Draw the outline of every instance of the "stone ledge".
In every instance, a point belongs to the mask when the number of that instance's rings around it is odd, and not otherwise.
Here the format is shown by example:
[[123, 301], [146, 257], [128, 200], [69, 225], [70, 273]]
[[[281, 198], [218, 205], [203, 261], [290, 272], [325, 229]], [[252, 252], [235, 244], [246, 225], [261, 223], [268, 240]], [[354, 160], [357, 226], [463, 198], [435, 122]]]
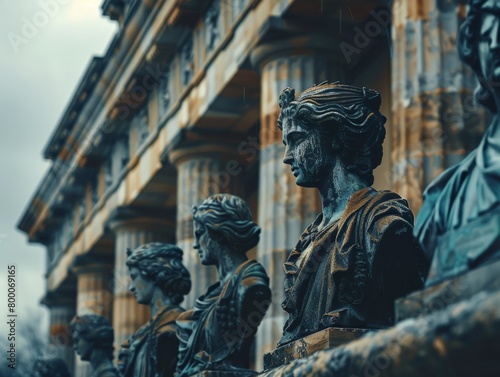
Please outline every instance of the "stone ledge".
[[191, 376], [192, 377], [249, 377], [254, 376], [258, 373], [257, 372], [250, 370], [246, 370], [224, 371], [216, 371], [206, 370], [201, 372], [200, 372]]
[[480, 267], [467, 273], [414, 293], [407, 296], [396, 301], [396, 323], [406, 319], [429, 314], [433, 312], [441, 310], [455, 303], [473, 297], [478, 291], [491, 292], [500, 290], [500, 261], [499, 261]]
[[309, 357], [293, 361], [289, 364], [278, 368], [260, 373], [258, 377], [325, 377], [330, 376], [341, 377], [366, 376], [389, 377], [451, 376], [456, 377], [468, 377], [472, 376], [491, 377], [500, 376], [500, 314], [500, 292], [479, 292], [473, 298], [459, 302], [445, 309], [417, 319], [409, 319], [399, 323], [395, 327], [371, 333], [355, 341], [327, 351], [320, 351]]

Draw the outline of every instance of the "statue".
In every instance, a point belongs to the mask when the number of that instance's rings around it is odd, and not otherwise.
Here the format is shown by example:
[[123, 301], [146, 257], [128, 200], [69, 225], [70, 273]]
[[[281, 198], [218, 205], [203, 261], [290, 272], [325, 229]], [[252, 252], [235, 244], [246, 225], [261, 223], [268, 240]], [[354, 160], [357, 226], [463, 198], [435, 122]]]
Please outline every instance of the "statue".
[[500, 119], [498, 112], [500, 105], [500, 61], [497, 56], [499, 43], [497, 29], [500, 25], [500, 3], [495, 0], [469, 0], [469, 10], [466, 19], [459, 32], [458, 49], [461, 59], [473, 68], [480, 82], [476, 95], [479, 103], [490, 109], [494, 116], [481, 141], [478, 148], [473, 151], [461, 162], [445, 171], [432, 182], [424, 192], [424, 201], [415, 225], [415, 235], [428, 257], [432, 262], [426, 285], [429, 286], [462, 273], [500, 257], [500, 152]]
[[34, 377], [71, 377], [71, 375], [66, 364], [62, 359], [55, 357], [40, 357], [35, 360], [33, 368], [33, 373]]
[[131, 280], [130, 290], [134, 293], [139, 304], [148, 305], [151, 310], [151, 320], [140, 328], [130, 339], [123, 344], [119, 356], [119, 368], [123, 377], [170, 377], [174, 375], [177, 362], [178, 341], [176, 335], [177, 327], [174, 320], [185, 310], [179, 306], [192, 287], [189, 273], [182, 263], [182, 250], [175, 245], [155, 242], [142, 245], [134, 250], [127, 250], [128, 257], [126, 263], [129, 269]]
[[391, 325], [394, 320], [394, 299], [422, 287], [426, 270], [425, 257], [412, 238], [413, 216], [406, 201], [391, 191], [377, 191], [371, 187], [374, 180], [372, 171], [381, 163], [386, 118], [379, 112], [381, 98], [378, 92], [365, 88], [326, 82], [307, 89], [295, 99], [294, 89], [284, 89], [279, 98], [280, 112], [278, 123], [286, 147], [283, 162], [289, 165], [298, 185], [318, 189], [322, 203], [322, 213], [305, 230], [285, 262], [285, 298], [281, 306], [289, 314], [279, 346], [329, 327], [379, 328]]
[[87, 315], [77, 316], [70, 322], [70, 329], [73, 339], [73, 347], [82, 361], [89, 361], [93, 369], [92, 377], [118, 377], [119, 375], [113, 364], [113, 348], [114, 334], [112, 326], [106, 318], [95, 314], [89, 314]]
[[247, 260], [246, 252], [256, 246], [259, 240], [260, 228], [253, 222], [249, 208], [241, 198], [227, 194], [217, 194], [208, 198], [198, 207], [193, 208], [195, 247], [199, 252], [201, 263], [206, 266], [215, 265], [218, 271], [219, 281], [207, 288], [207, 292], [198, 298], [194, 308], [180, 315], [177, 321], [179, 328], [178, 334], [180, 342], [177, 370], [180, 377], [190, 376], [202, 371], [220, 371], [236, 376], [248, 376], [256, 373], [247, 369], [251, 341], [270, 304], [271, 292], [269, 286], [269, 279], [262, 265], [253, 260]]

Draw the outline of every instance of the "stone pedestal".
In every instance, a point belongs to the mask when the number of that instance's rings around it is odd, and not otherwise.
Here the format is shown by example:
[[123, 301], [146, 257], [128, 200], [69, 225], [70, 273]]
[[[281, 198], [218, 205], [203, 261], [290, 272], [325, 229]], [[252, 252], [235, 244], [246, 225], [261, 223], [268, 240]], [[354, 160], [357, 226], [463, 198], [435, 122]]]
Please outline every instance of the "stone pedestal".
[[500, 260], [496, 262], [483, 266], [467, 273], [436, 285], [414, 293], [396, 301], [396, 321], [399, 322], [409, 318], [417, 317], [441, 310], [451, 305], [471, 298], [476, 294], [480, 292], [494, 292], [500, 290]]
[[[77, 257], [73, 269], [77, 277], [78, 284], [77, 287], [77, 302], [76, 315], [97, 314], [106, 317], [110, 322], [112, 318], [113, 292], [113, 265], [100, 261], [95, 257]], [[91, 366], [89, 362], [83, 362], [76, 356], [75, 377], [90, 377], [92, 372]]]
[[120, 345], [134, 333], [142, 325], [150, 319], [150, 312], [149, 307], [137, 303], [133, 294], [129, 291], [130, 279], [126, 264], [127, 254], [127, 248], [133, 249], [143, 244], [153, 242], [174, 242], [173, 225], [161, 218], [155, 217], [138, 209], [121, 208], [112, 215], [109, 221], [109, 226], [116, 234], [115, 250], [113, 317], [113, 325], [115, 336], [115, 348], [119, 349]]
[[282, 346], [271, 352], [264, 355], [264, 370], [274, 369], [298, 359], [304, 358], [313, 354], [318, 351], [330, 349], [349, 342], [358, 338], [370, 331], [370, 329], [348, 328], [328, 328]]
[[286, 314], [281, 307], [283, 299], [283, 284], [284, 278], [283, 263], [305, 229], [321, 211], [321, 202], [315, 189], [305, 189], [297, 186], [289, 165], [283, 164], [284, 148], [281, 132], [276, 125], [280, 110], [278, 101], [281, 91], [287, 87], [293, 87], [297, 94], [316, 83], [318, 84], [326, 80], [333, 81], [342, 79], [342, 66], [332, 58], [332, 52], [323, 46], [331, 46], [331, 41], [327, 43], [318, 37], [306, 36], [292, 39], [282, 39], [258, 46], [252, 54], [253, 64], [261, 70], [261, 101], [260, 162], [258, 201], [258, 223], [262, 229], [261, 238], [258, 246], [257, 259], [265, 268], [271, 280], [270, 285], [273, 293], [272, 304], [259, 328], [257, 335], [257, 370], [262, 368], [261, 360], [263, 354], [272, 350], [282, 335], [282, 329], [286, 319]]
[[186, 296], [183, 305], [186, 309], [193, 307], [197, 298], [206, 292], [206, 288], [217, 281], [217, 272], [214, 266], [202, 266], [198, 255], [198, 251], [193, 248], [194, 238], [192, 209], [194, 205], [199, 205], [210, 195], [221, 193], [229, 193], [240, 196], [241, 189], [237, 182], [237, 175], [232, 163], [237, 163], [237, 145], [228, 143], [190, 142], [176, 148], [169, 152], [169, 160], [178, 168], [177, 201], [177, 221], [176, 234], [177, 244], [184, 252], [184, 264], [191, 274], [192, 286], [191, 292]]
[[190, 376], [193, 377], [249, 377], [257, 375], [257, 372], [253, 371], [245, 371], [241, 370], [241, 371], [230, 372], [222, 371], [203, 371], [194, 375]]

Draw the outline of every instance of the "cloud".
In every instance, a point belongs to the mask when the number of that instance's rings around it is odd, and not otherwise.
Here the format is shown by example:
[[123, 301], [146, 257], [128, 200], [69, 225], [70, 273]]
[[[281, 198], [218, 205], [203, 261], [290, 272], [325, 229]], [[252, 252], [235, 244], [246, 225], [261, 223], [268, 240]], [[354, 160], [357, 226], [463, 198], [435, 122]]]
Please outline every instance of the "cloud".
[[[115, 23], [100, 15], [101, 0], [60, 0], [61, 6], [26, 44], [21, 45], [17, 54], [7, 37], [9, 33], [22, 34], [25, 21], [33, 22], [33, 18], [42, 8], [40, 1], [47, 5], [51, 0], [18, 0], [3, 2], [0, 17], [0, 83], [0, 180], [0, 232], [1, 236], [0, 250], [4, 263], [0, 264], [0, 276], [4, 277], [7, 264], [14, 263], [19, 267], [19, 282], [17, 295], [20, 315], [28, 317], [45, 292], [46, 282], [44, 277], [46, 265], [46, 253], [43, 246], [28, 244], [26, 235], [16, 230], [16, 225], [50, 165], [42, 159], [42, 151], [70, 99], [92, 56], [104, 54], [117, 28]], [[5, 281], [0, 286], [0, 300], [6, 301]], [[0, 328], [0, 333], [4, 334], [6, 328], [4, 323]]]

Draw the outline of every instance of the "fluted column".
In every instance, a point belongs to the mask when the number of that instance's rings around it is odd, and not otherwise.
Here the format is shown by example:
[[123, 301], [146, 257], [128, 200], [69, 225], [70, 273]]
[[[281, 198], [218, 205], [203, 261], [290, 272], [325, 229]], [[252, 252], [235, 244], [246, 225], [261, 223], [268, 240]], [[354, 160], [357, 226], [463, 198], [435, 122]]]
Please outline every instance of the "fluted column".
[[127, 339], [142, 325], [150, 319], [150, 312], [149, 307], [137, 303], [133, 294], [129, 291], [130, 279], [128, 269], [125, 263], [127, 258], [127, 248], [133, 249], [145, 243], [154, 242], [174, 242], [173, 225], [161, 218], [151, 216], [140, 211], [126, 208], [121, 208], [110, 218], [109, 225], [115, 234], [114, 296], [113, 301], [113, 326], [115, 333], [115, 348], [119, 348], [123, 341]]
[[194, 238], [192, 208], [201, 204], [208, 196], [219, 193], [229, 193], [240, 196], [241, 190], [237, 177], [243, 170], [238, 161], [237, 148], [238, 144], [209, 143], [186, 145], [172, 150], [169, 154], [169, 159], [178, 168], [177, 199], [177, 223], [176, 234], [177, 244], [184, 252], [184, 264], [191, 274], [192, 284], [191, 292], [185, 299], [183, 305], [187, 308], [193, 307], [197, 297], [205, 293], [208, 286], [217, 281], [217, 272], [214, 266], [202, 266], [197, 250], [193, 249]]
[[296, 95], [314, 84], [318, 84], [326, 80], [333, 82], [342, 79], [342, 66], [331, 58], [331, 52], [321, 47], [333, 45], [319, 38], [305, 37], [288, 40], [281, 40], [258, 47], [252, 55], [252, 60], [261, 70], [261, 128], [260, 139], [261, 145], [258, 201], [258, 223], [262, 229], [261, 240], [258, 246], [258, 259], [265, 267], [271, 279], [271, 287], [273, 294], [273, 301], [259, 329], [257, 336], [257, 353], [256, 366], [257, 370], [262, 369], [262, 355], [276, 348], [276, 343], [281, 337], [286, 315], [282, 308], [284, 275], [283, 264], [287, 256], [298, 240], [300, 235], [321, 211], [321, 204], [316, 189], [303, 189], [296, 185], [289, 166], [283, 163], [284, 149], [281, 132], [276, 125], [280, 110], [278, 100], [281, 91], [287, 87], [295, 88]]
[[69, 371], [73, 371], [75, 356], [72, 346], [72, 340], [69, 328], [69, 324], [75, 315], [76, 309], [76, 303], [74, 297], [64, 296], [62, 294], [54, 293], [56, 294], [48, 293], [46, 297], [43, 299], [42, 303], [48, 307], [50, 312], [50, 323], [49, 352], [50, 356], [59, 357], [66, 363]]
[[476, 80], [473, 71], [459, 60], [456, 42], [458, 29], [464, 18], [466, 0], [453, 0], [445, 2], [434, 0], [417, 1], [395, 0], [393, 7], [393, 39], [394, 51], [392, 64], [393, 134], [392, 167], [392, 182], [394, 190], [409, 200], [411, 208], [416, 212], [420, 208], [422, 201], [422, 192], [430, 181], [446, 168], [459, 162], [469, 151], [477, 146], [486, 124], [484, 110], [474, 105], [473, 96]]
[[[112, 319], [113, 293], [113, 265], [99, 260], [95, 257], [78, 257], [75, 261], [74, 272], [77, 276], [77, 303], [76, 307], [77, 315], [96, 314], [106, 317], [110, 322]], [[75, 370], [75, 377], [90, 377], [92, 373], [92, 369], [89, 362], [82, 362], [77, 356]]]

